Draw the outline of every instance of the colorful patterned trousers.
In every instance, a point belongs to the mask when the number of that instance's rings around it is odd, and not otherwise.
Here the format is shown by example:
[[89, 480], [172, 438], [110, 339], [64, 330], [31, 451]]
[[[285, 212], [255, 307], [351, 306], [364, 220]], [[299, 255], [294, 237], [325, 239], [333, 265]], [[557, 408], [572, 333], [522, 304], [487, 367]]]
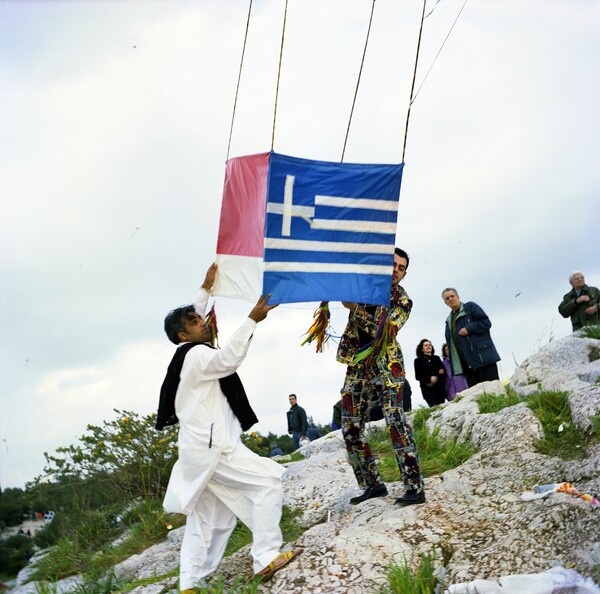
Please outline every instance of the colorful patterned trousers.
[[375, 460], [365, 434], [365, 423], [369, 418], [369, 402], [376, 394], [381, 405], [405, 488], [422, 490], [423, 482], [420, 472], [417, 450], [411, 427], [407, 424], [402, 407], [402, 394], [403, 378], [386, 378], [379, 368], [368, 368], [348, 366], [344, 385], [342, 391], [342, 430], [350, 463], [360, 487], [371, 488], [382, 482]]

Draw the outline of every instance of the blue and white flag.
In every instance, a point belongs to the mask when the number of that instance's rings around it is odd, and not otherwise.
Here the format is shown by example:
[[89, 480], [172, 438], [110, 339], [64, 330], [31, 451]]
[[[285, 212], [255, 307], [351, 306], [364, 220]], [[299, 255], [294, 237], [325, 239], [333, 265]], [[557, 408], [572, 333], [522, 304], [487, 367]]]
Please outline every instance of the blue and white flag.
[[395, 165], [350, 164], [308, 160], [271, 153], [269, 161], [265, 234], [263, 293], [272, 293], [271, 302], [278, 303], [313, 301], [345, 301], [375, 304], [388, 304], [390, 297], [399, 196], [403, 164]]
[[[228, 162], [219, 236], [217, 261], [219, 269], [215, 294], [254, 299], [259, 294], [271, 293], [270, 303], [283, 303], [325, 301], [348, 301], [378, 305], [389, 303], [394, 255], [394, 246], [403, 163], [395, 165], [336, 163], [295, 158], [270, 152], [266, 168], [267, 154], [236, 158]], [[249, 250], [244, 249], [245, 235], [251, 242], [252, 230], [244, 228], [243, 221], [255, 220], [259, 209], [264, 209], [264, 250], [261, 259], [257, 249]], [[243, 279], [245, 287], [235, 287], [236, 279]], [[266, 197], [263, 182], [266, 170]], [[231, 217], [231, 212], [236, 212], [235, 223]], [[252, 295], [246, 295], [252, 285]]]

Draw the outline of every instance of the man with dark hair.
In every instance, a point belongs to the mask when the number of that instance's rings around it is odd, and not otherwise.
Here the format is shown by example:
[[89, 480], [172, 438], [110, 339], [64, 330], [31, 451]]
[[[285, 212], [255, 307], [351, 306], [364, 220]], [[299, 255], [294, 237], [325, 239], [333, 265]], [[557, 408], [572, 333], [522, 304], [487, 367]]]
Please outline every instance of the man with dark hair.
[[292, 435], [294, 448], [296, 451], [300, 446], [300, 439], [307, 437], [307, 430], [308, 426], [307, 421], [307, 416], [305, 410], [297, 404], [297, 396], [294, 394], [289, 394], [289, 400], [290, 408], [287, 412], [288, 433]]
[[573, 332], [585, 326], [590, 325], [600, 324], [600, 292], [599, 288], [588, 286], [585, 282], [584, 274], [580, 272], [574, 272], [569, 276], [569, 280], [572, 290], [565, 294], [561, 303], [558, 308], [560, 314], [565, 318], [570, 317]]
[[[409, 262], [408, 254], [403, 250], [395, 248], [390, 300], [389, 306], [378, 306], [343, 302], [344, 306], [350, 310], [348, 322], [338, 348], [337, 360], [348, 365], [344, 385], [342, 389], [342, 430], [349, 459], [358, 483], [365, 490], [362, 494], [351, 499], [350, 504], [358, 504], [374, 497], [380, 497], [388, 494], [386, 486], [382, 481], [373, 455], [365, 435], [365, 422], [369, 420], [370, 402], [377, 393], [406, 490], [404, 495], [396, 499], [396, 504], [405, 505], [425, 503], [424, 483], [420, 473], [417, 450], [410, 426], [406, 422], [403, 409], [404, 364], [401, 349], [395, 338], [397, 332], [408, 319], [413, 303], [399, 283], [405, 276]], [[383, 329], [390, 338], [389, 343], [376, 345], [376, 337]], [[359, 359], [369, 348], [373, 356]]]
[[464, 375], [470, 388], [483, 381], [499, 380], [497, 362], [501, 360], [490, 335], [491, 321], [482, 308], [474, 302], [468, 302], [462, 303], [456, 289], [450, 287], [442, 290], [442, 298], [451, 311], [446, 321], [445, 336], [449, 349], [450, 360], [453, 376]]
[[203, 315], [218, 270], [214, 263], [208, 270], [199, 296], [194, 305], [178, 308], [169, 313], [164, 321], [168, 339], [179, 346], [168, 369], [161, 391], [156, 428], [160, 430], [166, 425], [180, 423], [178, 443], [179, 457], [173, 468], [163, 505], [167, 512], [184, 514], [188, 517], [181, 547], [180, 588], [182, 593], [190, 594], [197, 591], [194, 586], [205, 584], [204, 578], [215, 571], [223, 555], [230, 535], [236, 524], [236, 516], [253, 532], [252, 552], [254, 573], [263, 578], [268, 577], [289, 562], [300, 551], [280, 552], [282, 537], [279, 526], [283, 495], [281, 480], [284, 468], [268, 458], [260, 457], [241, 443], [240, 434], [257, 422], [236, 371], [244, 360], [256, 327], [275, 306], [268, 304], [269, 295], [260, 298], [248, 316], [222, 349], [216, 349], [210, 344], [212, 335]]

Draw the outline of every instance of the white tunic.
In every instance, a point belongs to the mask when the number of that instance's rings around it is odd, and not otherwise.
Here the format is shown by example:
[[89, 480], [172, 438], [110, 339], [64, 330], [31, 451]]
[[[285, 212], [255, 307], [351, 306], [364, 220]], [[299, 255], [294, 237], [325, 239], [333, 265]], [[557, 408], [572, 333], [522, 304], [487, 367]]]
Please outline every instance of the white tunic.
[[[220, 387], [219, 379], [230, 375], [236, 371], [245, 358], [256, 324], [248, 317], [222, 349], [214, 349], [201, 345], [190, 349], [185, 358], [181, 373], [181, 380], [176, 394], [175, 407], [180, 426], [178, 441], [179, 457], [173, 468], [163, 505], [166, 512], [190, 515], [219, 464], [231, 462], [232, 466], [239, 466], [258, 475], [280, 478], [286, 469], [269, 459], [258, 456], [243, 445], [240, 440], [241, 426], [231, 409]], [[197, 313], [203, 317], [209, 295], [203, 290], [195, 303]]]

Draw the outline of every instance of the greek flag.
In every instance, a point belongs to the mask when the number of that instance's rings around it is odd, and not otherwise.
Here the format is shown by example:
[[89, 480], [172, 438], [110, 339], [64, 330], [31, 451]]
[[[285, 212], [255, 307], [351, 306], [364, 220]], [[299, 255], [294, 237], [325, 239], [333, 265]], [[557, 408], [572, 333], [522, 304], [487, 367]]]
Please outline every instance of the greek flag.
[[[226, 186], [241, 188], [257, 187], [255, 198], [243, 197], [244, 203], [253, 203], [253, 216], [256, 221], [257, 206], [264, 208], [264, 246], [261, 263], [260, 294], [271, 293], [271, 303], [285, 303], [319, 301], [347, 301], [375, 304], [389, 304], [399, 197], [403, 164], [394, 165], [337, 163], [302, 159], [271, 152], [249, 157], [260, 163], [260, 172], [250, 176], [247, 184], [226, 176]], [[231, 235], [236, 235], [238, 244], [245, 231], [240, 226], [232, 225], [227, 213], [231, 206], [225, 208], [226, 195], [225, 191], [220, 224]], [[235, 217], [240, 221], [239, 202], [235, 196], [229, 195], [226, 199], [237, 206]], [[219, 275], [227, 260], [218, 255]], [[246, 171], [250, 168], [238, 164], [230, 170]], [[226, 294], [225, 287], [216, 286], [215, 294]], [[249, 254], [238, 250], [238, 254], [229, 253], [228, 258]], [[246, 284], [249, 277], [247, 272], [240, 275]], [[260, 181], [266, 169], [266, 185]], [[218, 245], [217, 254], [227, 254]], [[268, 156], [268, 168], [264, 159]], [[260, 256], [254, 249], [254, 257]]]

